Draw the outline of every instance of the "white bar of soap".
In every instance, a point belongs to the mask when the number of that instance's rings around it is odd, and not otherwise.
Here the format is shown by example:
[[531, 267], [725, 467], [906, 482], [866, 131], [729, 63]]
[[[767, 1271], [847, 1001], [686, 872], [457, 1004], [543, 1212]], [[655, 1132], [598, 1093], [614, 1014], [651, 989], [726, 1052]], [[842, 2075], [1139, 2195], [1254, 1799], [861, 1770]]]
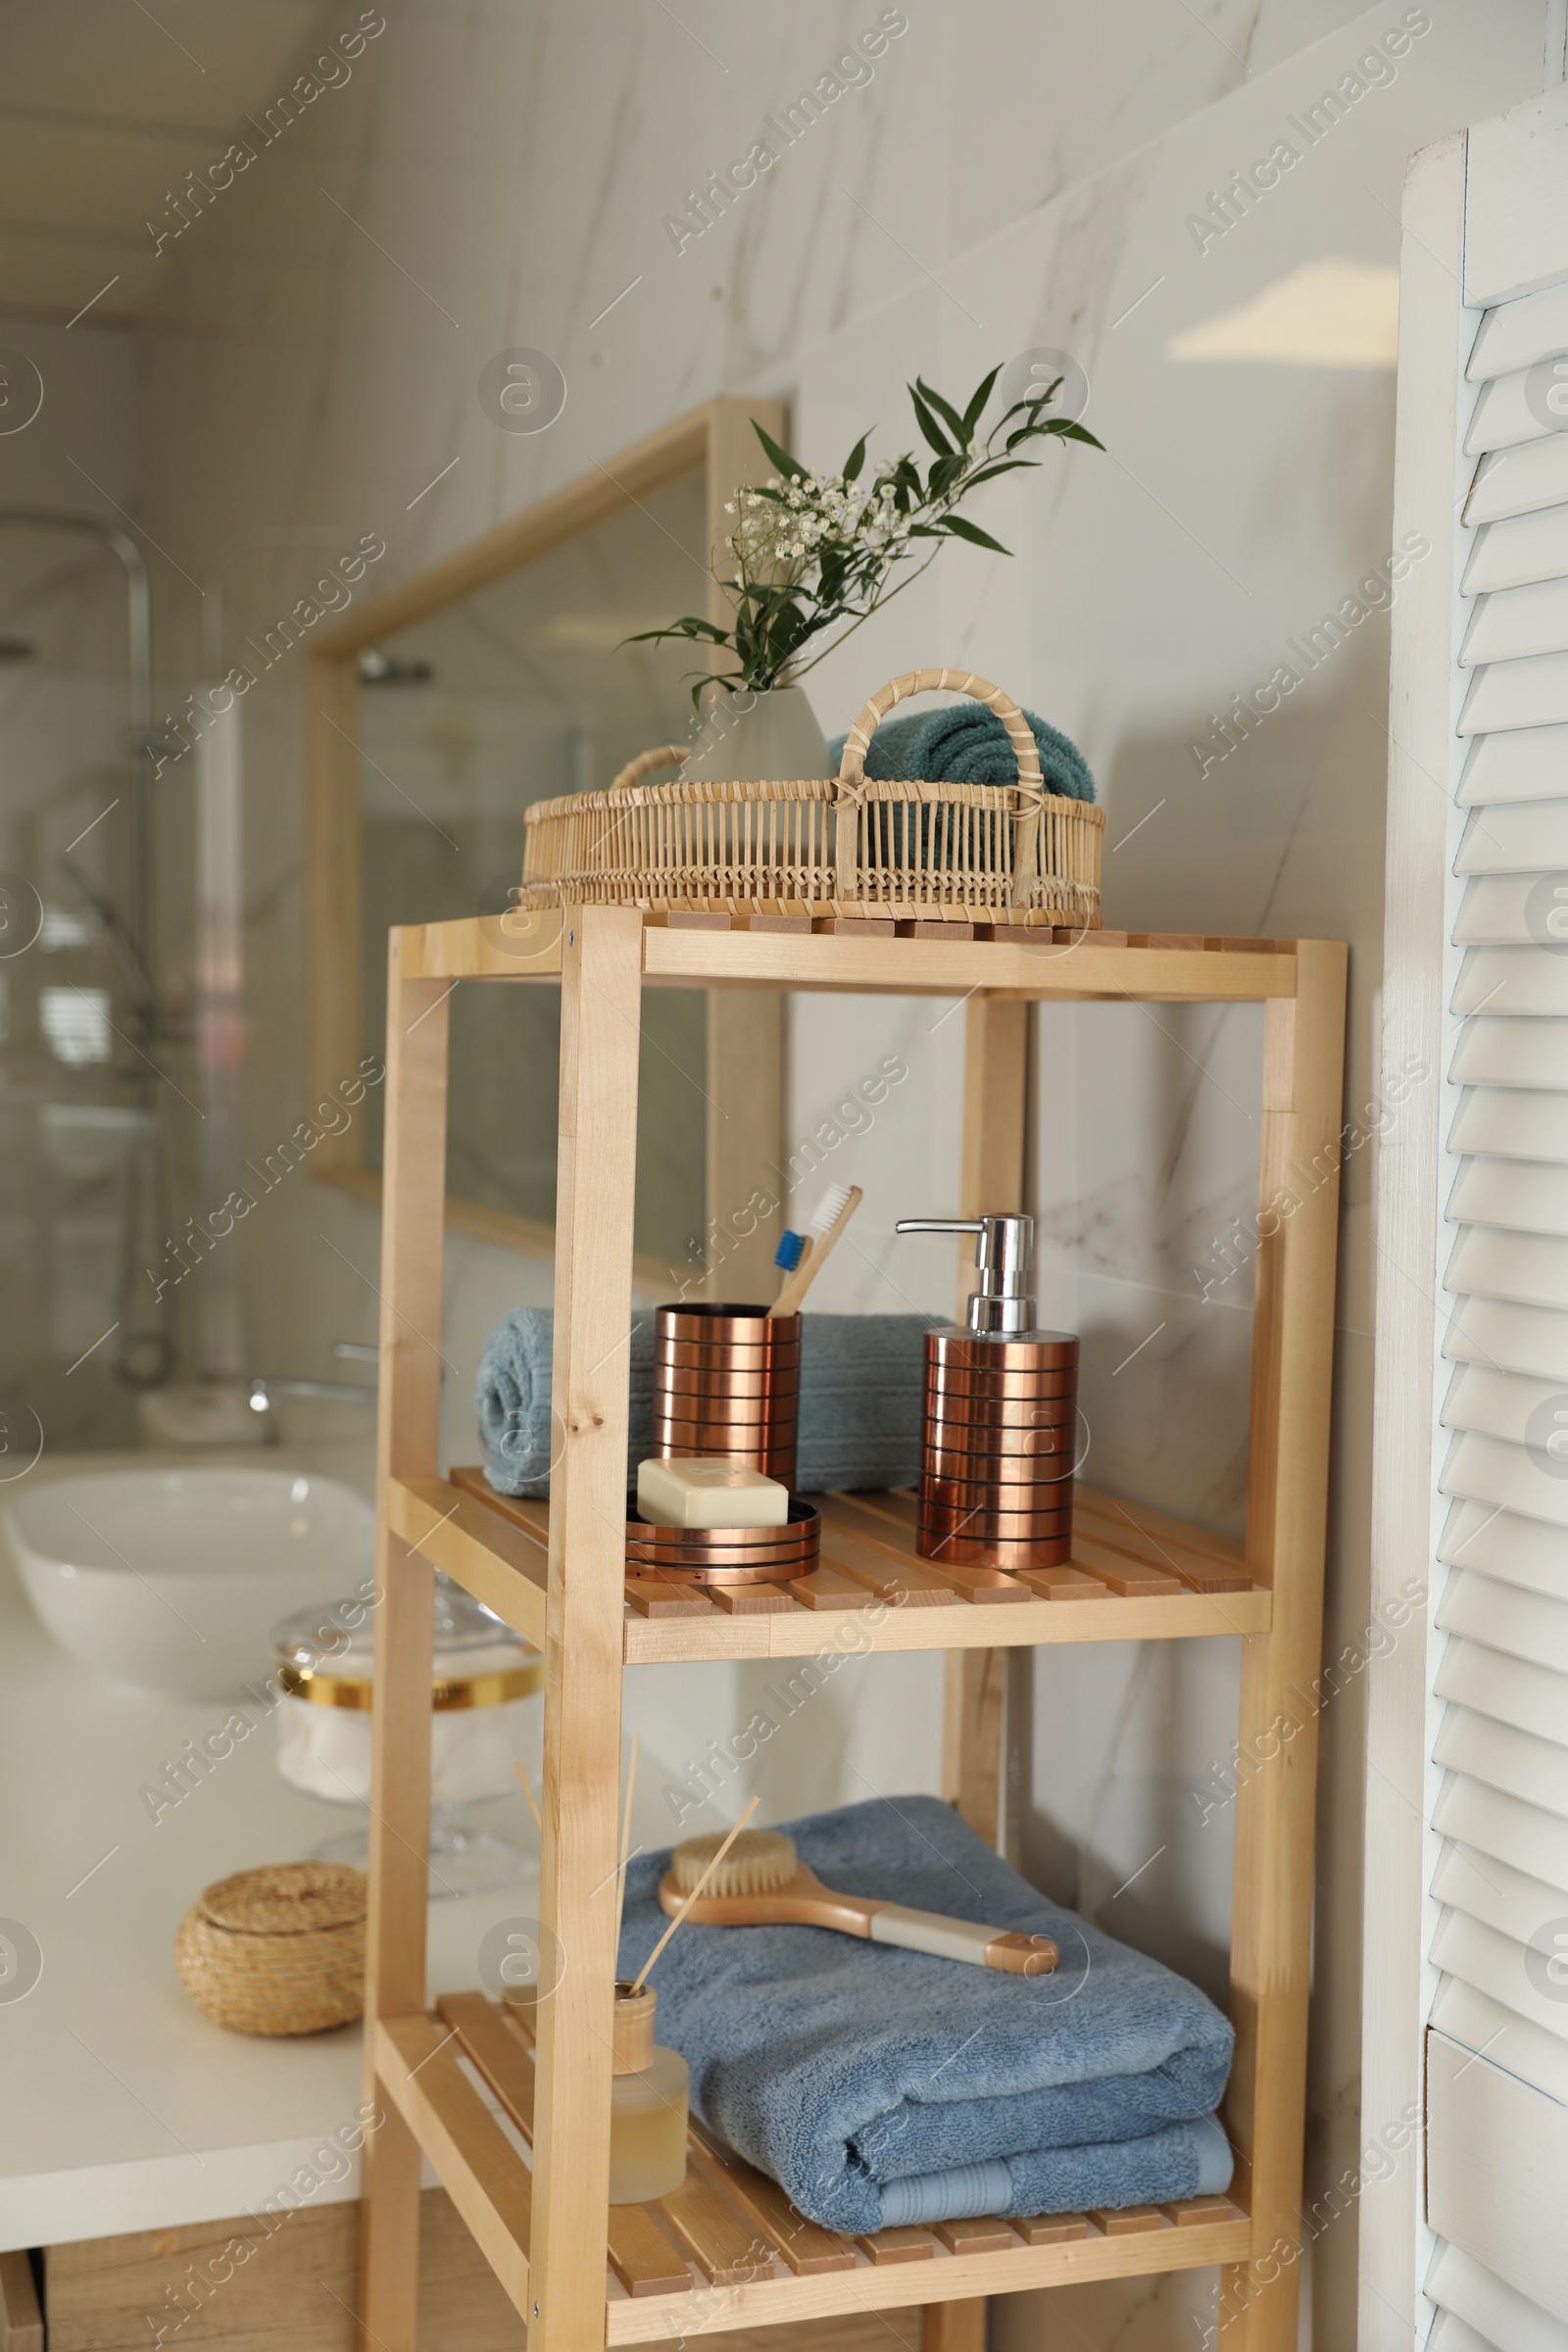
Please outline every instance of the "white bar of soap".
[[787, 1487], [749, 1466], [720, 1458], [696, 1457], [681, 1459], [649, 1458], [639, 1465], [637, 1491], [638, 1512], [649, 1524], [680, 1528], [777, 1527], [787, 1524], [790, 1498]]

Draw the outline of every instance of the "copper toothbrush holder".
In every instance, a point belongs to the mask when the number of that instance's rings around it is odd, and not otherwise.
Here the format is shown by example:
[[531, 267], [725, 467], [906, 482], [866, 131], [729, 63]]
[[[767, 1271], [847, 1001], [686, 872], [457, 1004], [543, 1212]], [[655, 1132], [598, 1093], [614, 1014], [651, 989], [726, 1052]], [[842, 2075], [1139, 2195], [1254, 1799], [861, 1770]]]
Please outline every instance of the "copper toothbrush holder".
[[657, 1309], [654, 1377], [654, 1454], [662, 1458], [715, 1456], [746, 1464], [793, 1489], [796, 1475], [801, 1336], [801, 1315], [769, 1317], [764, 1307], [720, 1302]]

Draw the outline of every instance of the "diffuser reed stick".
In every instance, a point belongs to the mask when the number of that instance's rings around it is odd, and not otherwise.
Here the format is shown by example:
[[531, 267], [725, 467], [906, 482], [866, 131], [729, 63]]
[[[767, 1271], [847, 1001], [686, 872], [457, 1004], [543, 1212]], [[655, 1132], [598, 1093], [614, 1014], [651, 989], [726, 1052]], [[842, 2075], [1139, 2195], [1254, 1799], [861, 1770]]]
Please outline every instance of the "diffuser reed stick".
[[653, 1967], [721, 1863], [735, 1839], [747, 1824], [761, 1800], [760, 1795], [755, 1795], [716, 1851], [695, 1886], [687, 1896], [640, 1971], [630, 1989], [634, 1995], [640, 1991]]
[[542, 1838], [542, 1817], [540, 1807], [535, 1797], [523, 1766], [519, 1760], [514, 1760], [514, 1767], [531, 1810], [538, 1830]]
[[631, 1833], [632, 1813], [640, 1748], [640, 1732], [633, 1735], [629, 1760], [617, 1877], [616, 1948], [618, 1952], [624, 1906]]

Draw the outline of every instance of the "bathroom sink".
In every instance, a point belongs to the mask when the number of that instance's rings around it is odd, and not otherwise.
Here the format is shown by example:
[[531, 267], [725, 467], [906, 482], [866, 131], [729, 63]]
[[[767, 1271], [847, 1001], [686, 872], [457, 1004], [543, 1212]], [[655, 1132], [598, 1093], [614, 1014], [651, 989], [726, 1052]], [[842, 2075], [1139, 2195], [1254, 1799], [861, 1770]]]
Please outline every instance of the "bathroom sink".
[[280, 1469], [207, 1467], [141, 1469], [61, 1476], [5, 1505], [6, 1527], [31, 1604], [47, 1629], [70, 1654], [113, 1682], [169, 1697], [215, 1698], [238, 1695], [246, 1682], [266, 1678], [274, 1662], [270, 1633], [279, 1618], [296, 1609], [361, 1592], [369, 1596], [374, 1551], [374, 1514], [368, 1502], [337, 1481]]

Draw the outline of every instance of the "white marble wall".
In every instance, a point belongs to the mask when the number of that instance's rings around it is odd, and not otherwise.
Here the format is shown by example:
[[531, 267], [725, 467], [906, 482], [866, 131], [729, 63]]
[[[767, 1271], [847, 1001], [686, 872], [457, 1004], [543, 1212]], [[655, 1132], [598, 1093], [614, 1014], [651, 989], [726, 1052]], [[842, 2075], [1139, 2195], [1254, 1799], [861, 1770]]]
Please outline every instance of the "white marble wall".
[[[356, 68], [171, 254], [169, 290], [143, 339], [142, 464], [114, 484], [169, 552], [157, 577], [170, 671], [195, 668], [195, 578], [238, 531], [310, 522], [387, 537], [379, 586], [408, 574], [715, 389], [790, 392], [803, 455], [830, 462], [869, 423], [883, 448], [904, 446], [907, 376], [964, 389], [994, 361], [1038, 344], [1069, 349], [1088, 370], [1104, 456], [1079, 450], [995, 490], [983, 519], [1018, 552], [1010, 564], [960, 550], [812, 679], [830, 732], [882, 676], [924, 661], [962, 662], [1001, 680], [1083, 742], [1109, 807], [1106, 917], [1119, 926], [1347, 934], [1352, 942], [1351, 1096], [1366, 1099], [1374, 1056], [1387, 629], [1376, 613], [1237, 752], [1200, 778], [1188, 745], [1388, 552], [1392, 420], [1389, 294], [1404, 154], [1535, 85], [1541, 35], [1537, 0], [1455, 0], [1253, 211], [1200, 252], [1187, 218], [1405, 13], [1394, 3], [1360, 16], [1331, 0], [1143, 0], [1111, 10], [907, 0], [908, 29], [728, 218], [677, 255], [661, 218], [881, 13], [872, 0], [744, 11], [710, 0], [446, 5], [409, 0]], [[1037, 1155], [1048, 1312], [1083, 1332], [1097, 1479], [1235, 1531], [1245, 1491], [1248, 1301], [1245, 1275], [1201, 1300], [1189, 1273], [1255, 1184], [1256, 1018], [1096, 1006], [1041, 1018]], [[1228, 1833], [1200, 1827], [1189, 1789], [1234, 1736], [1235, 1659], [1200, 1646], [1038, 1662], [1018, 1797], [1020, 1850], [1041, 1881], [1219, 1989], [1228, 1931]], [[823, 1284], [823, 1305], [946, 1304], [953, 1275], [931, 1245], [892, 1240], [894, 1218], [953, 1203], [960, 1020], [918, 1005], [816, 1004], [795, 1018], [791, 1124], [803, 1131], [882, 1052], [903, 1052], [912, 1075], [844, 1160], [869, 1192], [857, 1240]], [[251, 1135], [265, 1143], [303, 1108], [299, 677], [284, 664], [250, 698]], [[247, 1227], [258, 1355], [275, 1369], [323, 1370], [327, 1341], [373, 1331], [374, 1220], [302, 1182]], [[1311, 2103], [1313, 2175], [1339, 2171], [1356, 2138], [1360, 1729], [1352, 1695], [1326, 1719]], [[1330, 1614], [1339, 1639], [1364, 1618], [1371, 1276], [1367, 1167], [1347, 1171]], [[854, 1761], [835, 1781], [817, 1741], [768, 1767], [770, 1808], [934, 1781], [929, 1670], [892, 1661], [832, 1695]], [[995, 2322], [998, 2344], [1186, 2345], [1213, 2281], [1008, 2302]], [[473, 390], [492, 352], [523, 343], [552, 351], [570, 385], [560, 422], [533, 439], [495, 431]], [[466, 1372], [498, 1299], [540, 1295], [541, 1271], [459, 1241], [450, 1246], [453, 1359]], [[672, 1677], [630, 1697], [659, 1762], [678, 1772], [698, 1704], [723, 1723], [746, 1693]], [[263, 626], [309, 579], [305, 557], [249, 555], [230, 569], [229, 628]], [[1352, 2341], [1353, 2219], [1316, 2248], [1317, 2341]], [[1283, 286], [1222, 340], [1276, 357], [1179, 359], [1171, 343]], [[466, 1426], [461, 1382], [449, 1402], [453, 1444]]]

